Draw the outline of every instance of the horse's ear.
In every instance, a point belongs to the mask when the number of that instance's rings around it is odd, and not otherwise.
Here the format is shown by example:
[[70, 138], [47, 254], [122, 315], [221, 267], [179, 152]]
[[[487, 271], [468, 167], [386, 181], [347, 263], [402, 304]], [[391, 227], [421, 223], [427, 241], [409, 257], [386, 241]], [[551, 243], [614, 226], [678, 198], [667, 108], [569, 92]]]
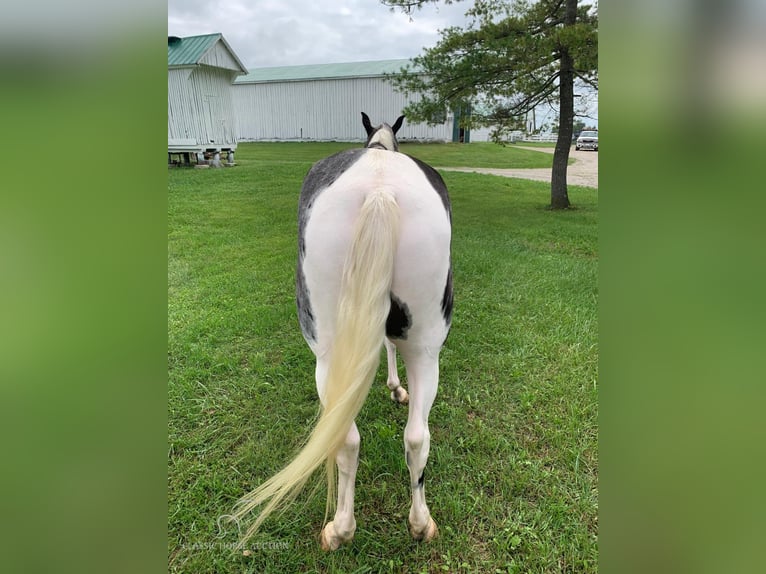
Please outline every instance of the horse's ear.
[[361, 111], [362, 118], [362, 122], [368, 136], [373, 132], [373, 128], [371, 124], [370, 120], [366, 113], [362, 112]]
[[397, 119], [392, 128], [393, 133], [396, 134], [397, 132], [401, 127], [406, 116], [402, 115], [397, 118]]

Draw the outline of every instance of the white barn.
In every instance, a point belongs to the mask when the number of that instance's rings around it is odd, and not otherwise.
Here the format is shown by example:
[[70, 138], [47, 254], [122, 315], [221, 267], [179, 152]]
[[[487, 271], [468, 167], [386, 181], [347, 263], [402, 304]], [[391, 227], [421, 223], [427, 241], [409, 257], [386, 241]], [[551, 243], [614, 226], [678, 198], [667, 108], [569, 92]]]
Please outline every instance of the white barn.
[[247, 73], [247, 70], [221, 34], [213, 34], [180, 38], [173, 36], [168, 36], [168, 152], [189, 154], [232, 152], [237, 148], [238, 135], [237, 116], [233, 101], [232, 84], [236, 77]]
[[[392, 124], [410, 101], [417, 101], [417, 95], [407, 95], [397, 92], [384, 75], [397, 72], [410, 63], [407, 59], [263, 68], [251, 69], [248, 74], [237, 78], [234, 84], [234, 104], [239, 123], [238, 141], [363, 141], [365, 133], [361, 123], [361, 111], [367, 112], [373, 124], [385, 122]], [[400, 140], [443, 141], [469, 141], [469, 135], [458, 128], [454, 114], [449, 114], [443, 124], [435, 126], [405, 122], [397, 135]]]

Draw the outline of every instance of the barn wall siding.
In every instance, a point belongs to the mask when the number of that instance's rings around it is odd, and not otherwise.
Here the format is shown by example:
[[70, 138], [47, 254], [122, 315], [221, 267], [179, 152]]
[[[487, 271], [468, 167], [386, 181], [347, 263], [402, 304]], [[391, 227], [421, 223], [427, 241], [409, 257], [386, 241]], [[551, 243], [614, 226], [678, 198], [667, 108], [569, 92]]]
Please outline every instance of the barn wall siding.
[[168, 70], [168, 141], [179, 139], [194, 139], [198, 145], [214, 144], [218, 146], [236, 144], [238, 132], [236, 114], [233, 103], [232, 92], [232, 73], [227, 70], [205, 66], [198, 66], [194, 68]]
[[[385, 121], [392, 124], [412, 98], [394, 91], [393, 87], [381, 77], [233, 84], [234, 107], [239, 121], [239, 141], [280, 140], [318, 140], [363, 141], [365, 137], [360, 112], [367, 112], [374, 125]], [[452, 116], [442, 125], [432, 127], [422, 124], [409, 124], [406, 120], [398, 135], [399, 139], [436, 140], [452, 140]]]
[[173, 69], [168, 71], [168, 141], [175, 139], [197, 138], [201, 134], [194, 121], [193, 104], [189, 91], [189, 78], [193, 69]]

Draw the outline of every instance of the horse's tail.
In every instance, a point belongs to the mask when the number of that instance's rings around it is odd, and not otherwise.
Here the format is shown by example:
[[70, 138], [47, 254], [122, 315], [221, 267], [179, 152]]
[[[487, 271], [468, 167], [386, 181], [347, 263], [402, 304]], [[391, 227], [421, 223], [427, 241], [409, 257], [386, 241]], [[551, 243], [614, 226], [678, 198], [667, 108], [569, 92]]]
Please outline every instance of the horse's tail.
[[327, 472], [327, 515], [331, 511], [335, 492], [335, 455], [344, 443], [352, 423], [361, 409], [380, 361], [380, 351], [385, 335], [385, 326], [390, 307], [390, 292], [399, 227], [399, 210], [394, 195], [384, 190], [377, 190], [367, 195], [356, 223], [352, 242], [344, 264], [334, 341], [332, 345], [322, 411], [317, 423], [304, 447], [285, 468], [239, 501], [233, 517], [238, 520], [260, 505], [267, 504], [240, 541], [240, 546], [254, 534], [268, 515], [278, 508], [286, 506], [296, 496], [312, 473], [325, 461]]

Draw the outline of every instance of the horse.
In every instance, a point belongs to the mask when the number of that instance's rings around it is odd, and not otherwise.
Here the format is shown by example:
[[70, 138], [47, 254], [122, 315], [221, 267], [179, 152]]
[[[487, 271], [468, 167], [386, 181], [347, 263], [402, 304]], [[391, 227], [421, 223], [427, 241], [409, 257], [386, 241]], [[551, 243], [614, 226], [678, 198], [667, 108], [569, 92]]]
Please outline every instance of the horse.
[[[298, 259], [296, 273], [296, 302], [301, 333], [316, 358], [315, 379], [322, 412], [307, 442], [288, 465], [239, 501], [233, 515], [238, 521], [258, 507], [265, 505], [240, 542], [240, 547], [253, 535], [270, 513], [289, 504], [317, 468], [325, 463], [327, 479], [327, 508], [319, 542], [324, 550], [333, 550], [352, 540], [355, 532], [354, 499], [360, 440], [355, 420], [369, 392], [380, 361], [381, 346], [387, 347], [388, 387], [395, 402], [409, 405], [404, 435], [405, 458], [410, 477], [411, 503], [408, 520], [413, 539], [430, 542], [439, 531], [426, 503], [424, 472], [430, 449], [429, 414], [437, 393], [440, 351], [451, 327], [453, 300], [451, 253], [451, 206], [446, 185], [436, 170], [422, 161], [398, 151], [397, 133], [405, 117], [373, 127], [367, 114], [362, 111], [362, 124], [368, 136], [364, 147], [341, 151], [312, 165], [303, 182], [298, 205]], [[404, 361], [409, 392], [400, 385], [396, 365], [397, 350]], [[337, 469], [337, 501], [335, 505], [336, 465]], [[326, 521], [334, 506], [334, 518]]]

